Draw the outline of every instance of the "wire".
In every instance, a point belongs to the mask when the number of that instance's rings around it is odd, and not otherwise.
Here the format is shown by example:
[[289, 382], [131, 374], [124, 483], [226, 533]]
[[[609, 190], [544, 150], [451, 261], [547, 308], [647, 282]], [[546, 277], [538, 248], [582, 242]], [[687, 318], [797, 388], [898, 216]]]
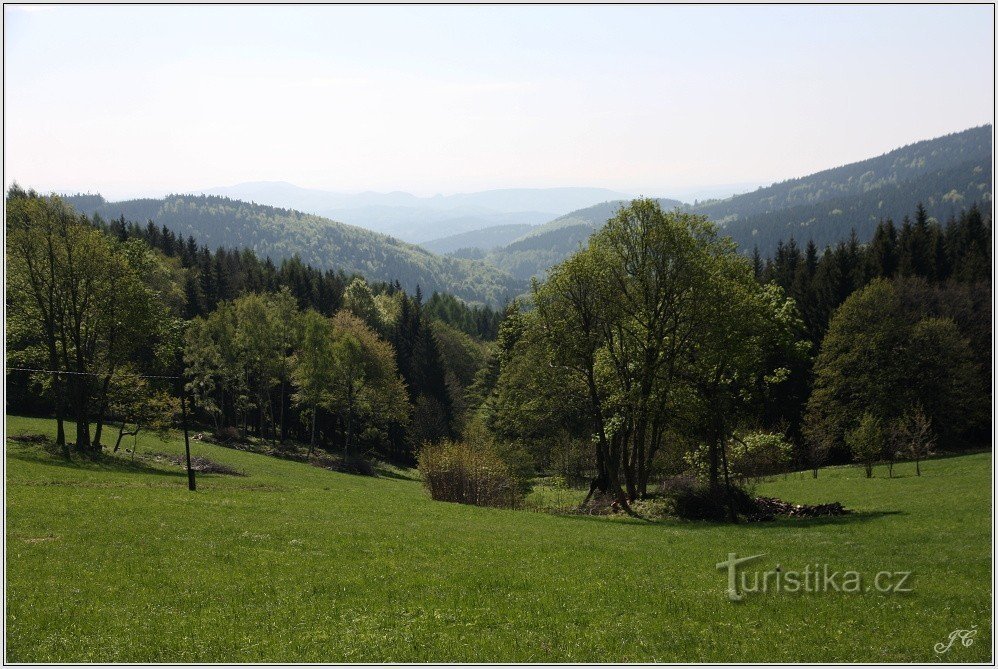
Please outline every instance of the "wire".
[[[101, 377], [108, 375], [92, 372], [84, 372], [57, 370], [51, 370], [34, 368], [16, 367], [7, 366], [6, 371], [21, 371], [45, 373], [63, 375], [79, 375]], [[177, 379], [181, 377], [174, 375], [129, 375], [138, 378], [167, 379]]]

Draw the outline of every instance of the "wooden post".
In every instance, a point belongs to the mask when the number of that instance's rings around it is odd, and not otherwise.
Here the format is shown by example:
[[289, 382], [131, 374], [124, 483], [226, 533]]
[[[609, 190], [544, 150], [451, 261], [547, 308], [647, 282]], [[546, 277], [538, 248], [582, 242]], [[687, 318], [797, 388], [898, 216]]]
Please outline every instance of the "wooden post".
[[191, 465], [191, 456], [189, 438], [187, 410], [186, 407], [186, 394], [182, 376], [180, 380], [181, 386], [180, 394], [181, 396], [182, 418], [186, 453], [186, 464], [188, 479], [188, 486], [190, 491], [196, 491], [196, 484], [195, 475]]

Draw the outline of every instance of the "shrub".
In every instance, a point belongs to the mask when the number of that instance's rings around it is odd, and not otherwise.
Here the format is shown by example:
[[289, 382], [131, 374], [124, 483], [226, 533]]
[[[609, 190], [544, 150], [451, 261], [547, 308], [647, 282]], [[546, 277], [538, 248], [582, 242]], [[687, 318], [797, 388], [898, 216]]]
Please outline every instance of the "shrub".
[[920, 406], [915, 405], [907, 411], [891, 425], [892, 432], [889, 440], [898, 454], [910, 457], [915, 461], [917, 475], [920, 476], [920, 460], [930, 455], [935, 444], [935, 438], [930, 420]]
[[845, 439], [850, 448], [855, 460], [864, 466], [867, 478], [871, 478], [873, 465], [878, 461], [884, 452], [886, 440], [881, 420], [867, 411], [862, 417], [856, 427], [845, 435]]
[[214, 434], [214, 441], [219, 444], [224, 445], [239, 443], [244, 442], [244, 436], [239, 428], [233, 426], [229, 426], [217, 430]]
[[499, 455], [491, 445], [474, 447], [465, 442], [443, 440], [435, 444], [426, 444], [419, 450], [418, 467], [426, 487], [434, 500], [454, 502], [484, 506], [513, 508], [519, 505], [523, 497], [522, 487], [510, 467]]
[[729, 519], [728, 502], [728, 494], [736, 515], [751, 515], [757, 513], [757, 507], [751, 495], [740, 487], [732, 485], [729, 490], [722, 486], [713, 491], [705, 483], [694, 481], [687, 485], [682, 485], [679, 479], [674, 479], [672, 489], [673, 509], [676, 516], [689, 520], [708, 520], [721, 521]]

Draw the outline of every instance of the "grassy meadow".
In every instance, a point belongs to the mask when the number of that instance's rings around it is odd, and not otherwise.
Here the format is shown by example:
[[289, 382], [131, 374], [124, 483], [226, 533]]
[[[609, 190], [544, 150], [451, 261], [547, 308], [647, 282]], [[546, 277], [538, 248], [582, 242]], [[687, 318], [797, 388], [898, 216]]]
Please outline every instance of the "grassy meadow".
[[[377, 478], [346, 475], [275, 458], [194, 442], [191, 450], [245, 474], [199, 476], [197, 493], [187, 491], [184, 469], [154, 454], [182, 454], [183, 439], [139, 435], [138, 454], [68, 463], [38, 443], [6, 443], [7, 662], [506, 662], [991, 661], [991, 453], [928, 460], [917, 478], [912, 464], [897, 465], [893, 480], [881, 466], [870, 481], [858, 467], [828, 468], [814, 481], [809, 473], [789, 475], [760, 485], [757, 493], [803, 503], [839, 501], [855, 512], [844, 517], [731, 525], [588, 517], [489, 509], [434, 502], [403, 472]], [[714, 567], [729, 554], [766, 554], [758, 568], [800, 569], [817, 562], [870, 577], [882, 570], [913, 572], [911, 593], [759, 593], [733, 604], [726, 597], [726, 575]], [[9, 435], [54, 434], [54, 421], [7, 417]], [[955, 629], [979, 629], [974, 645], [956, 644], [942, 657], [932, 649]]]

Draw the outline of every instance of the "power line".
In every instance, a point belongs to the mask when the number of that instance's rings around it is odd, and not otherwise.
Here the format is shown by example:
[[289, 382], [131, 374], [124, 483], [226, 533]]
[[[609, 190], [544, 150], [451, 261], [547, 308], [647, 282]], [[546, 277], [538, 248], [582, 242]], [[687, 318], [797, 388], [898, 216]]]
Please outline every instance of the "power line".
[[[61, 370], [53, 370], [33, 368], [17, 367], [7, 366], [6, 371], [23, 371], [45, 373], [64, 375], [78, 375], [99, 377], [108, 376], [105, 374], [90, 372], [84, 372]], [[174, 375], [128, 375], [137, 378], [166, 379], [177, 379], [182, 377]]]

